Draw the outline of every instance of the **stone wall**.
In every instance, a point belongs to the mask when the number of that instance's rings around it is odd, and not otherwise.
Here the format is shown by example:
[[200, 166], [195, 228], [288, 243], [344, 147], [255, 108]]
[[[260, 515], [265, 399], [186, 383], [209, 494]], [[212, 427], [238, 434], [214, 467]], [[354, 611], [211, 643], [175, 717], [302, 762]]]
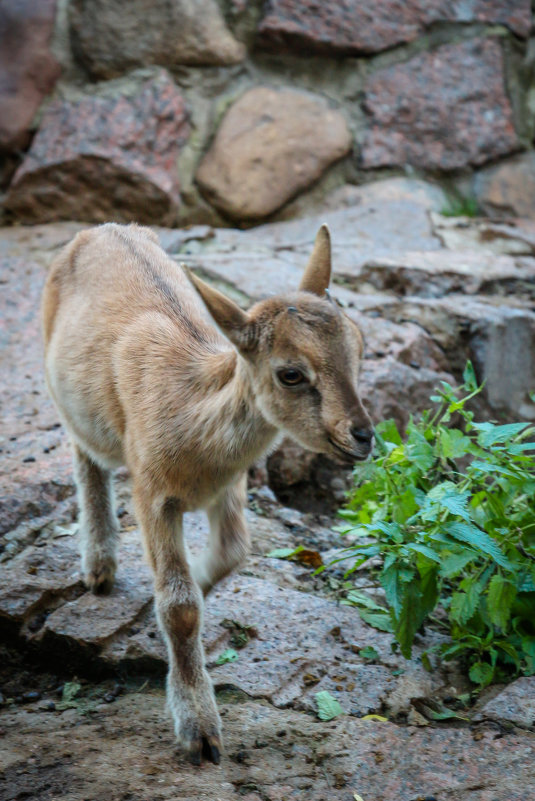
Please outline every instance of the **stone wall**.
[[533, 84], [535, 53], [530, 0], [377, 0], [266, 0], [96, 0], [5, 0], [0, 7], [0, 160], [1, 204], [5, 222], [40, 222], [69, 219], [97, 222], [107, 219], [176, 225], [195, 223], [246, 225], [307, 214], [329, 204], [329, 195], [340, 187], [407, 173], [438, 182], [459, 205], [477, 205], [480, 211], [530, 216], [535, 212], [535, 95]]

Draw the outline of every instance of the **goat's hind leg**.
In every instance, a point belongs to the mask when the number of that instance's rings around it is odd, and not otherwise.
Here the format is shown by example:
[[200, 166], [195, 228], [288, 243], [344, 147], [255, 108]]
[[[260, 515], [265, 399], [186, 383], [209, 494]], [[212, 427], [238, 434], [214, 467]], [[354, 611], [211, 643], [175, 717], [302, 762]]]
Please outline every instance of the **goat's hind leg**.
[[117, 566], [116, 553], [118, 541], [118, 524], [115, 516], [111, 472], [100, 467], [78, 445], [74, 444], [74, 453], [75, 473], [80, 511], [80, 535], [83, 575], [86, 586], [95, 593], [108, 593], [113, 585]]
[[207, 510], [210, 527], [210, 539], [208, 549], [195, 558], [191, 568], [192, 574], [206, 597], [214, 585], [230, 573], [243, 562], [250, 550], [250, 539], [243, 511], [246, 499], [246, 474], [242, 474], [234, 484], [226, 488], [222, 494]]

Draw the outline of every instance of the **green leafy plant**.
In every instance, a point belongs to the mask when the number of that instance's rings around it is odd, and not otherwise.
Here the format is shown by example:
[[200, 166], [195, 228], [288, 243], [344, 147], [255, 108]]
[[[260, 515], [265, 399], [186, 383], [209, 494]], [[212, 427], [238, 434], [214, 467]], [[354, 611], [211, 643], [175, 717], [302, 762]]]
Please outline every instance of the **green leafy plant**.
[[[510, 675], [535, 674], [535, 456], [534, 427], [526, 422], [498, 425], [491, 422], [476, 422], [467, 404], [479, 391], [471, 363], [464, 371], [464, 385], [456, 390], [444, 381], [431, 399], [436, 407], [423, 413], [419, 420], [410, 420], [403, 439], [392, 419], [377, 426], [376, 456], [357, 474], [347, 507], [339, 513], [347, 523], [337, 529], [356, 538], [344, 558], [355, 558], [348, 575], [371, 557], [383, 556], [381, 568], [371, 568], [384, 592], [386, 606], [359, 590], [349, 591], [346, 602], [357, 606], [363, 619], [377, 628], [393, 633], [403, 655], [409, 659], [414, 638], [425, 622], [448, 632], [450, 640], [439, 648], [444, 659], [461, 658], [466, 661], [471, 681], [481, 686]], [[424, 665], [430, 668], [430, 659], [424, 654]]]

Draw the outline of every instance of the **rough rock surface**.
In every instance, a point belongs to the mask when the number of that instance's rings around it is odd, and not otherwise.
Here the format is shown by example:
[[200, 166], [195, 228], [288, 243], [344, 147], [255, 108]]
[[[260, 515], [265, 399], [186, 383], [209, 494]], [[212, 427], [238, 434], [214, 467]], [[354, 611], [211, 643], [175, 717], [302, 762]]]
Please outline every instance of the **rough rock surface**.
[[457, 0], [445, 3], [441, 0], [421, 0], [405, 3], [389, 0], [371, 6], [366, 0], [330, 0], [319, 4], [313, 0], [268, 0], [257, 33], [257, 43], [260, 47], [278, 52], [283, 48], [306, 55], [313, 53], [340, 56], [369, 54], [412, 41], [433, 23], [459, 22], [464, 24], [480, 22], [505, 25], [520, 37], [528, 37], [530, 29], [530, 6], [528, 0], [514, 3], [503, 0], [478, 0], [468, 3]]
[[157, 799], [161, 801], [312, 801], [347, 801], [354, 798], [411, 801], [424, 798], [439, 801], [527, 801], [533, 793], [535, 745], [532, 734], [519, 732], [505, 736], [494, 731], [447, 728], [419, 728], [344, 716], [325, 724], [304, 713], [221, 694], [218, 702], [224, 727], [225, 753], [221, 766], [205, 765], [201, 769], [191, 766], [176, 750], [170, 727], [162, 712], [163, 694], [155, 688], [141, 689], [140, 679], [125, 694], [109, 704], [103, 701], [110, 687], [84, 685], [78, 703], [63, 712], [42, 710], [46, 703], [33, 703], [21, 708], [11, 707], [2, 716], [3, 739], [0, 796], [3, 801], [15, 797], [43, 801], [48, 797], [63, 801], [99, 801], [103, 798]]
[[44, 222], [60, 219], [82, 219], [94, 222], [102, 222], [107, 220], [173, 223], [180, 203], [179, 184], [176, 161], [189, 132], [185, 102], [169, 75], [163, 71], [156, 76], [141, 83], [133, 94], [124, 94], [119, 82], [115, 93], [87, 95], [76, 101], [56, 100], [46, 109], [40, 128], [24, 161], [13, 179], [6, 202], [7, 211], [25, 222]]
[[[353, 609], [337, 605], [333, 600], [289, 587], [292, 574], [306, 573], [312, 585], [311, 568], [291, 565], [290, 576], [270, 564], [277, 561], [263, 555], [252, 572], [260, 568], [264, 578], [235, 576], [216, 589], [205, 605], [204, 640], [207, 661], [215, 687], [234, 686], [254, 698], [267, 698], [275, 705], [315, 710], [314, 693], [324, 690], [335, 693], [347, 714], [359, 716], [394, 709], [394, 716], [411, 708], [410, 696], [403, 691], [410, 675], [420, 697], [447, 692], [448, 676], [445, 670], [427, 674], [419, 660], [422, 649], [433, 643], [432, 637], [416, 647], [411, 663], [391, 652], [391, 635], [368, 628]], [[166, 652], [152, 608], [152, 587], [150, 573], [143, 556], [139, 533], [126, 531], [121, 545], [116, 585], [108, 597], [97, 597], [84, 590], [80, 577], [74, 536], [38, 540], [39, 547], [31, 548], [12, 559], [4, 568], [5, 578], [0, 594], [0, 620], [17, 628], [23, 638], [46, 653], [59, 648], [73, 668], [85, 662], [110, 665], [129, 671], [149, 668], [163, 674], [166, 668]], [[275, 519], [255, 536], [255, 552], [271, 549], [269, 543], [298, 545], [301, 526], [293, 531]], [[207, 538], [207, 526], [201, 515], [187, 516], [186, 536], [194, 553]], [[218, 665], [217, 658], [234, 645], [235, 630], [249, 633], [236, 662]], [[378, 655], [375, 662], [359, 657], [359, 649], [373, 645]], [[254, 532], [258, 528], [255, 514], [249, 514], [249, 522]], [[331, 546], [340, 538], [330, 532]]]
[[[364, 105], [370, 120], [370, 128], [364, 138], [361, 156], [364, 168], [409, 164], [419, 168], [451, 170], [483, 163], [499, 156], [514, 152], [519, 146], [513, 123], [511, 106], [504, 89], [504, 67], [501, 47], [497, 39], [477, 39], [455, 44], [449, 44], [416, 56], [405, 63], [383, 68], [372, 74], [366, 84]], [[470, 82], [464, 79], [470, 74]]]
[[491, 720], [503, 724], [507, 724], [535, 730], [535, 676], [519, 678], [501, 691], [491, 700], [484, 705], [476, 717], [480, 720]]
[[126, 5], [118, 0], [73, 0], [69, 6], [70, 23], [75, 53], [92, 75], [99, 78], [109, 78], [123, 74], [136, 67], [154, 64], [169, 67], [185, 64], [200, 65], [224, 65], [239, 62], [245, 57], [245, 49], [228, 31], [216, 0], [198, 0], [193, 4], [187, 0], [154, 0], [149, 5], [143, 0], [131, 0]]
[[515, 216], [531, 218], [535, 218], [535, 154], [528, 153], [484, 170], [475, 177], [474, 184], [475, 194], [482, 209], [490, 215], [511, 214]]
[[315, 95], [284, 89], [257, 88], [247, 92], [233, 104], [223, 119], [210, 149], [199, 166], [196, 177], [202, 191], [215, 206], [234, 219], [255, 219], [267, 216], [299, 192], [313, 183], [328, 166], [348, 153], [351, 148], [351, 136], [343, 116], [340, 112], [330, 109], [323, 99]]
[[56, 0], [42, 0], [38, 3], [27, 0], [4, 0], [0, 9], [0, 151], [10, 151], [24, 148], [28, 144], [32, 122], [41, 102], [52, 90], [60, 73], [60, 65], [50, 51], [50, 42], [54, 26]]

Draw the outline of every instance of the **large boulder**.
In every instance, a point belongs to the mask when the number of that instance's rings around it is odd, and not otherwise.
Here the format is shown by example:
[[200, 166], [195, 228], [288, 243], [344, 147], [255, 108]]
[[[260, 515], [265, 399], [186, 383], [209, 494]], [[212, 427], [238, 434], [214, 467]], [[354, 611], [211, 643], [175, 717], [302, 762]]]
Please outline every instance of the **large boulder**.
[[44, 97], [51, 92], [60, 73], [60, 66], [50, 51], [50, 42], [54, 27], [56, 0], [41, 0], [37, 3], [30, 0], [2, 0], [0, 8], [0, 151], [11, 151], [23, 148], [28, 144], [33, 119]]
[[245, 49], [227, 29], [216, 0], [155, 0], [130, 0], [126, 3], [121, 0], [72, 0], [69, 9], [71, 35], [76, 55], [93, 76], [103, 78], [118, 76], [136, 67], [156, 64], [167, 67], [184, 64], [201, 65], [223, 65], [237, 63], [245, 57]]
[[432, 170], [454, 170], [472, 165], [476, 166], [519, 149], [519, 142], [514, 128], [511, 105], [505, 92], [504, 62], [500, 45], [496, 39], [476, 39], [453, 45], [449, 44], [415, 56], [407, 62], [383, 68], [372, 74], [365, 87], [365, 109], [370, 119], [370, 127], [364, 139], [361, 157], [364, 168], [411, 165]]
[[323, 99], [308, 93], [259, 87], [247, 92], [233, 104], [223, 119], [210, 149], [201, 163], [196, 176], [200, 187], [210, 201], [225, 214], [235, 219], [257, 219], [269, 215], [295, 195], [318, 179], [328, 166], [348, 153], [351, 149], [352, 139], [343, 115], [338, 111], [331, 109]]
[[25, 160], [14, 176], [6, 201], [6, 210], [16, 219], [26, 222], [46, 222], [70, 219], [103, 222], [108, 220], [171, 224], [175, 222], [180, 202], [179, 183], [176, 162], [181, 149], [190, 134], [185, 102], [169, 75], [163, 71], [145, 80], [130, 94], [123, 93], [122, 82], [108, 88], [105, 95], [89, 94], [75, 101], [57, 100], [45, 110], [39, 131]]
[[434, 23], [444, 22], [504, 24], [518, 36], [528, 38], [531, 24], [530, 0], [521, 0], [513, 3], [508, 0], [474, 0], [468, 3], [458, 0], [446, 3], [441, 0], [418, 0], [406, 3], [390, 0], [370, 4], [367, 0], [330, 0], [320, 3], [315, 0], [269, 0], [264, 6], [264, 14], [258, 27], [257, 44], [262, 48], [279, 52], [281, 48], [309, 55], [314, 53], [341, 56], [375, 53], [402, 43], [413, 41], [428, 27]]

